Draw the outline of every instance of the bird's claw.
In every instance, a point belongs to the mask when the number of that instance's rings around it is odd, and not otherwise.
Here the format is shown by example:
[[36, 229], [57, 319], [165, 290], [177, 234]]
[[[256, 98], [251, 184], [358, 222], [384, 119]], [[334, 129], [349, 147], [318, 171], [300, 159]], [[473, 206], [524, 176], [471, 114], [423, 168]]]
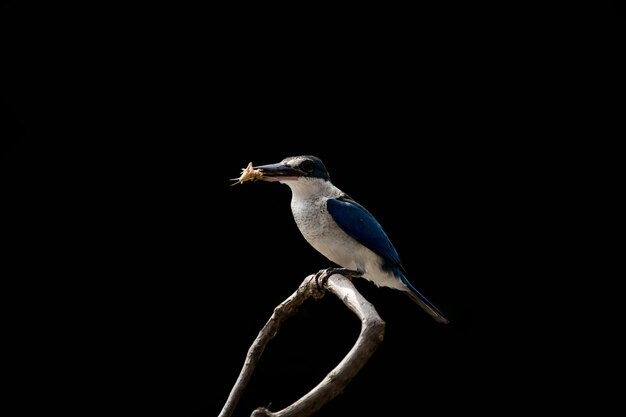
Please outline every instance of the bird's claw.
[[339, 274], [345, 277], [350, 280], [354, 277], [360, 277], [362, 274], [362, 272], [344, 268], [331, 267], [323, 270], [321, 270], [314, 275], [315, 282], [317, 287], [320, 292], [323, 291], [323, 286], [325, 286], [327, 281], [329, 277], [335, 274]]
[[[323, 288], [325, 285], [330, 275], [327, 275], [326, 272], [328, 270], [320, 270], [315, 274], [313, 278], [315, 281], [317, 289], [320, 293], [323, 293]], [[320, 281], [321, 279], [322, 283], [320, 285]]]

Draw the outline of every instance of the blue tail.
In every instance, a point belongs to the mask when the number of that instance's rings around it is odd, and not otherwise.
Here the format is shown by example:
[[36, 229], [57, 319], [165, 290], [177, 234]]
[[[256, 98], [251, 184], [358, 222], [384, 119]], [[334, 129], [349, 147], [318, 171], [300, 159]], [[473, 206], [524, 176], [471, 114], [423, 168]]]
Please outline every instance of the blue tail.
[[406, 294], [415, 302], [419, 305], [438, 322], [446, 324], [450, 321], [425, 297], [418, 291], [413, 287], [403, 274], [400, 274], [400, 279], [407, 287], [411, 291], [405, 291], [405, 295]]

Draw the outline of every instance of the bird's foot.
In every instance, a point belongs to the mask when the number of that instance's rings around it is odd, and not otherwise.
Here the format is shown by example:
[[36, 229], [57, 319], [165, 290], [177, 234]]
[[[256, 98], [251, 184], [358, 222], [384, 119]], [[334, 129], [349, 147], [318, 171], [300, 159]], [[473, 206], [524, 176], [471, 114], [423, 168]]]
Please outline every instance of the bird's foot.
[[323, 270], [321, 270], [314, 275], [314, 278], [319, 291], [322, 291], [322, 287], [325, 286], [326, 282], [330, 276], [335, 274], [339, 274], [344, 276], [351, 281], [353, 277], [360, 277], [363, 273], [360, 271], [353, 270], [346, 268], [331, 267]]

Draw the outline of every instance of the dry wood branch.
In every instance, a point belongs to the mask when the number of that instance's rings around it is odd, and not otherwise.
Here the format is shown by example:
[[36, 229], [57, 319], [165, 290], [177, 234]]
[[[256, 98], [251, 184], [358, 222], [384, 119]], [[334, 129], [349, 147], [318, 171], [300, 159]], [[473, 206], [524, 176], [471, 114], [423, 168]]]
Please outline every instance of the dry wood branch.
[[[334, 294], [352, 311], [361, 319], [361, 331], [357, 340], [352, 348], [340, 363], [313, 389], [291, 405], [280, 411], [272, 412], [265, 408], [257, 408], [250, 417], [305, 417], [310, 416], [342, 392], [347, 385], [365, 364], [383, 340], [385, 324], [371, 304], [361, 295], [347, 278], [339, 274], [334, 274], [325, 282], [325, 288]], [[275, 308], [274, 312], [249, 349], [243, 368], [219, 417], [230, 417], [239, 400], [266, 345], [275, 335], [286, 319], [295, 314], [299, 306], [310, 296], [320, 297], [315, 276], [311, 275], [304, 280], [295, 293]]]
[[309, 275], [293, 294], [275, 308], [271, 317], [259, 333], [248, 351], [244, 365], [236, 382], [225, 404], [218, 417], [230, 417], [240, 399], [267, 344], [276, 334], [284, 322], [290, 317], [295, 314], [304, 301], [313, 295], [320, 296], [318, 289], [315, 283], [311, 283], [314, 275]]

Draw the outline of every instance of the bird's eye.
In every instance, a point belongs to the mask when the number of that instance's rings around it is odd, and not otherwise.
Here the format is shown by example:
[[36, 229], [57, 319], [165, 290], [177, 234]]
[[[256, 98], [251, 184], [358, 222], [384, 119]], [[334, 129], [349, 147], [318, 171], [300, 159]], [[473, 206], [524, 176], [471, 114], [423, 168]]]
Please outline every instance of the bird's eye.
[[314, 168], [314, 164], [313, 162], [309, 160], [305, 160], [300, 164], [300, 168], [304, 171], [308, 173], [312, 172]]

